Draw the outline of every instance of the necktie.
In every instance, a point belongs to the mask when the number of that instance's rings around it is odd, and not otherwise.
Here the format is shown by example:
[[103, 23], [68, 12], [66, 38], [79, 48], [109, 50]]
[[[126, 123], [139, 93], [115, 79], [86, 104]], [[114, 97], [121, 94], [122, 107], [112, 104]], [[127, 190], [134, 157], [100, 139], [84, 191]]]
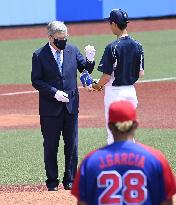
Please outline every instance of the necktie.
[[58, 67], [60, 71], [61, 74], [62, 72], [62, 67], [61, 56], [61, 52], [60, 51], [56, 51], [56, 57], [57, 55], [56, 61], [58, 65]]

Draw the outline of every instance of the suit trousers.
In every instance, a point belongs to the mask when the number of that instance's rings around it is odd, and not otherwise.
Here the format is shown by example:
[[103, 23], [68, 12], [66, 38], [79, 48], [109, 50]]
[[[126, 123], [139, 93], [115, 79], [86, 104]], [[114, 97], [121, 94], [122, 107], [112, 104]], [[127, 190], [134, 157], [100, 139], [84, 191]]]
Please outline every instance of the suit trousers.
[[62, 110], [59, 116], [40, 116], [41, 131], [43, 136], [44, 142], [43, 141], [44, 153], [44, 160], [47, 179], [46, 181], [46, 185], [48, 188], [52, 188], [56, 186], [58, 186], [59, 182], [58, 177], [58, 171], [57, 156], [59, 144], [60, 136], [62, 132], [64, 143], [65, 166], [65, 170], [63, 180], [63, 184], [65, 185], [71, 182], [73, 182], [76, 174], [78, 161], [78, 114], [69, 114], [67, 109], [65, 105], [64, 105]]

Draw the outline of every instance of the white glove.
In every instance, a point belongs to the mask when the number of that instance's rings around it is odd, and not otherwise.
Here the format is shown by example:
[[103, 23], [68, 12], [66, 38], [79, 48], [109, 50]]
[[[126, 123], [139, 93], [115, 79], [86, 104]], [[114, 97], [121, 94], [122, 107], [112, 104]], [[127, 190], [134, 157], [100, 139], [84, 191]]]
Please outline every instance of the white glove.
[[54, 97], [59, 101], [64, 102], [69, 102], [68, 95], [68, 94], [62, 91], [58, 90], [55, 95]]
[[94, 60], [95, 53], [96, 51], [94, 47], [94, 46], [87, 45], [84, 50], [86, 54], [86, 58], [89, 59], [87, 60], [93, 62]]

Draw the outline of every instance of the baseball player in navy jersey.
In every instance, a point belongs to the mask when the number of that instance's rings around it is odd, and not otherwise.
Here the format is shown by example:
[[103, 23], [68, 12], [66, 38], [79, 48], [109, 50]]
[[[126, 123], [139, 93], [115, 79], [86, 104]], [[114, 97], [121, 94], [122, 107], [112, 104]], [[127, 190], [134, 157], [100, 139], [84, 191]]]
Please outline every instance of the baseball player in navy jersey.
[[134, 135], [138, 124], [136, 120], [136, 110], [130, 101], [116, 101], [111, 104], [109, 108], [109, 116], [108, 125], [113, 135], [114, 143], [98, 149], [90, 153], [84, 158], [78, 171], [73, 186], [72, 193], [78, 200], [78, 205], [173, 205], [173, 196], [176, 192], [176, 182], [175, 177], [168, 162], [161, 152], [143, 144], [135, 142]]
[[99, 84], [93, 84], [93, 88], [97, 90], [101, 90], [101, 89], [105, 84], [105, 95], [104, 99], [105, 113], [106, 126], [108, 134], [107, 142], [109, 144], [113, 142], [113, 138], [111, 133], [108, 127], [108, 110], [110, 103], [117, 100], [124, 99], [128, 100], [133, 103], [134, 106], [137, 107], [138, 102], [134, 85], [138, 78], [144, 76], [144, 53], [141, 44], [128, 35], [126, 28], [128, 21], [128, 16], [126, 12], [119, 9], [112, 10], [108, 19], [110, 27], [114, 35], [116, 35], [117, 39], [106, 46], [105, 50], [99, 65], [98, 70], [103, 73], [98, 83]]

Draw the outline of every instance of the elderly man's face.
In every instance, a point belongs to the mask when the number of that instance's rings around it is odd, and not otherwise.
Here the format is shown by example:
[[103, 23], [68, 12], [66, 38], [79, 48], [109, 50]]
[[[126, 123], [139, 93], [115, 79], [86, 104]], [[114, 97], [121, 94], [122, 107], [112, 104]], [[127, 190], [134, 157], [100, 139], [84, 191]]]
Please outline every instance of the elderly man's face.
[[54, 41], [54, 39], [63, 40], [67, 39], [68, 35], [67, 33], [60, 33], [58, 32], [56, 33], [52, 36], [49, 37], [50, 42], [53, 43]]
[[53, 34], [55, 35], [49, 36], [49, 40], [52, 46], [56, 49], [63, 50], [65, 48], [67, 40], [68, 35], [67, 33], [63, 33], [57, 32], [58, 33]]

